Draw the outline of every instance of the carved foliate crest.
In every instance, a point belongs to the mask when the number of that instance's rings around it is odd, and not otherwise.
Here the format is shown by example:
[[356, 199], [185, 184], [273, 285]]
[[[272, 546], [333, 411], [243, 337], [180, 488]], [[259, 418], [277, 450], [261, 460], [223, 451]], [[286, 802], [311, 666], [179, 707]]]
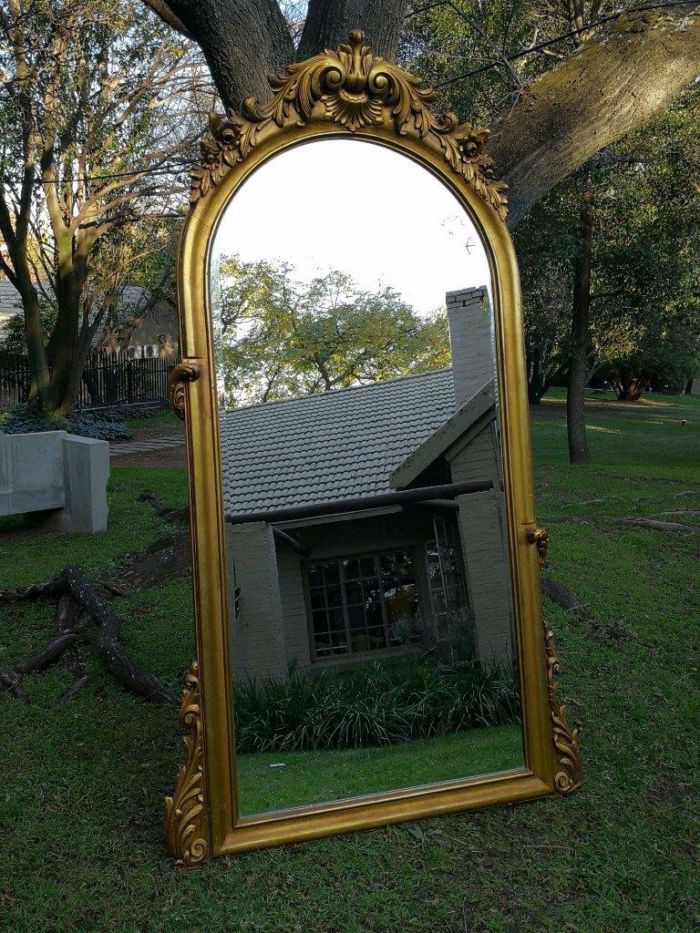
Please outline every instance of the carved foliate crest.
[[555, 785], [558, 792], [564, 795], [573, 792], [580, 786], [581, 772], [582, 768], [577, 728], [571, 729], [568, 724], [566, 706], [559, 701], [558, 696], [559, 687], [556, 679], [560, 670], [554, 635], [549, 627], [545, 622], [545, 642], [547, 665], [548, 696], [552, 726], [552, 738], [557, 758], [557, 769], [555, 773]]
[[179, 716], [181, 726], [187, 731], [184, 741], [186, 749], [186, 764], [180, 768], [173, 797], [166, 797], [166, 842], [169, 853], [177, 859], [176, 865], [191, 866], [206, 860], [209, 856], [209, 833], [205, 800], [204, 759], [202, 721], [199, 683], [198, 662], [194, 661], [185, 681]]
[[420, 79], [372, 54], [361, 31], [352, 31], [348, 43], [289, 66], [286, 75], [268, 78], [275, 93], [270, 102], [261, 103], [251, 97], [244, 100], [242, 117], [230, 110], [225, 116], [213, 115], [210, 121], [210, 132], [202, 144], [202, 161], [193, 168], [191, 199], [196, 202], [218, 184], [228, 169], [243, 159], [262, 139], [291, 126], [303, 126], [315, 121], [335, 123], [352, 133], [370, 126], [392, 125], [399, 135], [417, 137], [441, 153], [448, 164], [505, 220], [507, 210], [505, 192], [507, 186], [495, 179], [493, 162], [483, 149], [489, 134], [468, 124], [460, 124], [452, 111], [438, 117], [430, 107], [436, 96], [431, 88], [422, 86]]

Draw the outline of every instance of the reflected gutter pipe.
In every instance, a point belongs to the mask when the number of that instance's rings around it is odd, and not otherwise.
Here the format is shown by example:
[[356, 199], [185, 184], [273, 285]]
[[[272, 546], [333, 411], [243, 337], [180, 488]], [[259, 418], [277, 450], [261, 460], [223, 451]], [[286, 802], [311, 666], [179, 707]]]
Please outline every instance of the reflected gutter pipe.
[[272, 523], [317, 516], [325, 516], [366, 510], [388, 506], [422, 502], [433, 499], [451, 499], [460, 495], [490, 491], [495, 487], [492, 480], [461, 482], [407, 489], [370, 496], [296, 506], [272, 510], [225, 515], [226, 523], [239, 524], [258, 522]]

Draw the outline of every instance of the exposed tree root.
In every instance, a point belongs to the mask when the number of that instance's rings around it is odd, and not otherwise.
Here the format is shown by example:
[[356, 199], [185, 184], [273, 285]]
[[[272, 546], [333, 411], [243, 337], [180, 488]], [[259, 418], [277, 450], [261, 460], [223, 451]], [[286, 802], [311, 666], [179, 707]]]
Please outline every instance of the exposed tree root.
[[189, 522], [189, 507], [179, 509], [175, 509], [165, 506], [159, 496], [155, 493], [151, 491], [144, 491], [139, 496], [139, 501], [145, 502], [149, 504], [157, 516], [173, 522]]
[[605, 625], [597, 621], [589, 612], [574, 593], [564, 586], [551, 578], [542, 576], [541, 581], [541, 589], [546, 596], [562, 608], [571, 613], [578, 622], [585, 625], [596, 637], [618, 640], [632, 638], [642, 644], [649, 645], [646, 641], [637, 637], [632, 633], [618, 626]]
[[133, 556], [129, 564], [120, 570], [116, 577], [117, 586], [104, 587], [112, 594], [116, 590], [118, 595], [123, 595], [124, 591], [141, 590], [166, 584], [185, 575], [191, 568], [191, 555], [188, 528], [180, 529], [168, 536], [159, 540], [141, 552]]
[[86, 684], [87, 676], [74, 649], [79, 637], [78, 618], [82, 612], [89, 622], [97, 625], [96, 651], [105, 666], [116, 679], [130, 691], [150, 701], [173, 703], [177, 701], [175, 694], [157, 677], [144, 670], [131, 659], [119, 640], [119, 634], [123, 621], [112, 612], [99, 588], [89, 583], [81, 569], [75, 565], [69, 565], [55, 580], [0, 595], [0, 601], [11, 602], [49, 596], [60, 596], [56, 619], [57, 635], [45, 646], [0, 675], [0, 682], [17, 697], [22, 697], [21, 679], [24, 675], [44, 668], [71, 649], [65, 663], [75, 681], [58, 701], [63, 703]]

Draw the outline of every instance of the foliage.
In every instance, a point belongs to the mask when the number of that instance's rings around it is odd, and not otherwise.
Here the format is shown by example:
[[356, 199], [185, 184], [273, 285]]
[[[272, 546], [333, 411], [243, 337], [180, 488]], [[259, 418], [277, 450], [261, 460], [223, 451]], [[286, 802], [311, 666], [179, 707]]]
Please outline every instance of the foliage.
[[[6, 319], [0, 332], [0, 351], [9, 355], [25, 356], [27, 348], [24, 314], [14, 314]], [[50, 332], [55, 325], [56, 319], [56, 313], [55, 304], [45, 300], [40, 300], [40, 314], [41, 326], [44, 332]]]
[[133, 434], [126, 424], [116, 420], [118, 413], [102, 412], [98, 416], [85, 413], [75, 412], [69, 417], [56, 414], [46, 415], [36, 411], [25, 405], [15, 405], [0, 414], [0, 433], [11, 434], [19, 434], [63, 430], [76, 435], [92, 438], [115, 441], [132, 439]]
[[427, 318], [421, 318], [391, 287], [373, 293], [360, 290], [349, 276], [337, 270], [306, 283], [295, 280], [292, 266], [267, 262], [244, 263], [236, 255], [222, 258], [219, 275], [221, 331], [216, 338], [224, 369], [222, 390], [227, 403], [260, 402], [303, 395], [424, 372], [450, 364], [446, 316], [440, 311]]
[[644, 132], [630, 136], [544, 199], [517, 228], [515, 239], [522, 271], [530, 385], [533, 390], [539, 376], [544, 390], [566, 366], [569, 353], [569, 324], [577, 218], [584, 195], [592, 195], [594, 211], [591, 334], [588, 371], [610, 380], [622, 398], [635, 384], [640, 392], [652, 380], [680, 388], [700, 367], [700, 193], [690, 180], [700, 174], [700, 88], [688, 94], [672, 111], [646, 128]]
[[[634, 384], [641, 388], [652, 380], [680, 387], [698, 368], [698, 273], [700, 200], [697, 189], [700, 118], [700, 90], [696, 85], [671, 111], [599, 155], [541, 201], [515, 229], [515, 243], [521, 270], [530, 402], [538, 402], [551, 383], [565, 375], [571, 351], [570, 332], [577, 217], [583, 195], [591, 191], [595, 197], [594, 292], [589, 368], [612, 381], [622, 395]], [[555, 3], [538, 6], [513, 0], [491, 0], [475, 9], [461, 3], [416, 5], [407, 25], [403, 56], [420, 73], [424, 73], [443, 95], [443, 105], [455, 110], [460, 118], [492, 125], [518, 100], [526, 85], [555, 66], [599, 33], [599, 27], [581, 28], [614, 11], [595, 2]], [[616, 13], [636, 5], [626, 1], [613, 7]], [[560, 41], [539, 50], [535, 46], [561, 37]]]
[[315, 675], [293, 669], [286, 681], [256, 680], [236, 687], [236, 736], [239, 751], [312, 750], [324, 748], [352, 748], [386, 746], [399, 742], [445, 735], [472, 728], [516, 722], [519, 716], [519, 691], [513, 675], [497, 665], [456, 669], [431, 664], [425, 658], [395, 662], [380, 661], [339, 672], [326, 671]]
[[[125, 282], [143, 266], [161, 262], [169, 231], [183, 213], [185, 187], [177, 180], [182, 164], [192, 158], [201, 128], [199, 114], [208, 102], [201, 58], [190, 44], [163, 36], [159, 21], [130, 0], [31, 0], [26, 4], [4, 3], [0, 10], [0, 70], [5, 74], [0, 95], [0, 227], [0, 269], [20, 294], [24, 313], [27, 350], [32, 376], [29, 398], [36, 409], [68, 415], [73, 407], [85, 355], [118, 306]], [[43, 300], [56, 310], [48, 329], [39, 306]]]

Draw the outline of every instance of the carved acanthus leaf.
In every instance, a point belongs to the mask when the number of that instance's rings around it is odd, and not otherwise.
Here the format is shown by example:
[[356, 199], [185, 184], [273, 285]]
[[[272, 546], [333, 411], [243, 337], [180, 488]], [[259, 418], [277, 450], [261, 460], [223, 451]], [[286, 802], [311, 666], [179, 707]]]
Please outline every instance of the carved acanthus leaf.
[[185, 680], [186, 685], [182, 697], [179, 717], [181, 726], [187, 731], [184, 741], [186, 749], [186, 764], [180, 768], [173, 797], [166, 797], [166, 842], [169, 853], [177, 859], [176, 865], [191, 866], [206, 860], [209, 856], [209, 836], [205, 796], [203, 737], [198, 665], [195, 660]]
[[555, 785], [558, 792], [564, 795], [573, 792], [580, 786], [581, 772], [582, 768], [577, 728], [571, 729], [568, 724], [566, 706], [559, 701], [558, 694], [559, 687], [556, 679], [560, 670], [553, 631], [544, 622], [547, 666], [548, 696], [552, 726], [552, 738], [557, 758], [557, 769], [555, 773]]
[[448, 164], [505, 220], [507, 212], [506, 185], [496, 180], [492, 159], [484, 153], [488, 133], [469, 124], [459, 124], [455, 114], [436, 115], [430, 107], [436, 96], [431, 88], [422, 86], [419, 78], [371, 53], [361, 31], [352, 31], [348, 42], [288, 67], [286, 75], [268, 78], [275, 93], [270, 102], [261, 103], [251, 97], [243, 101], [242, 117], [230, 110], [225, 117], [214, 114], [210, 120], [210, 132], [202, 144], [202, 160], [193, 168], [191, 199], [196, 202], [221, 181], [228, 169], [243, 159], [262, 139], [291, 126], [303, 126], [315, 121], [335, 123], [352, 133], [369, 126], [393, 125], [398, 134], [420, 138], [443, 155]]

